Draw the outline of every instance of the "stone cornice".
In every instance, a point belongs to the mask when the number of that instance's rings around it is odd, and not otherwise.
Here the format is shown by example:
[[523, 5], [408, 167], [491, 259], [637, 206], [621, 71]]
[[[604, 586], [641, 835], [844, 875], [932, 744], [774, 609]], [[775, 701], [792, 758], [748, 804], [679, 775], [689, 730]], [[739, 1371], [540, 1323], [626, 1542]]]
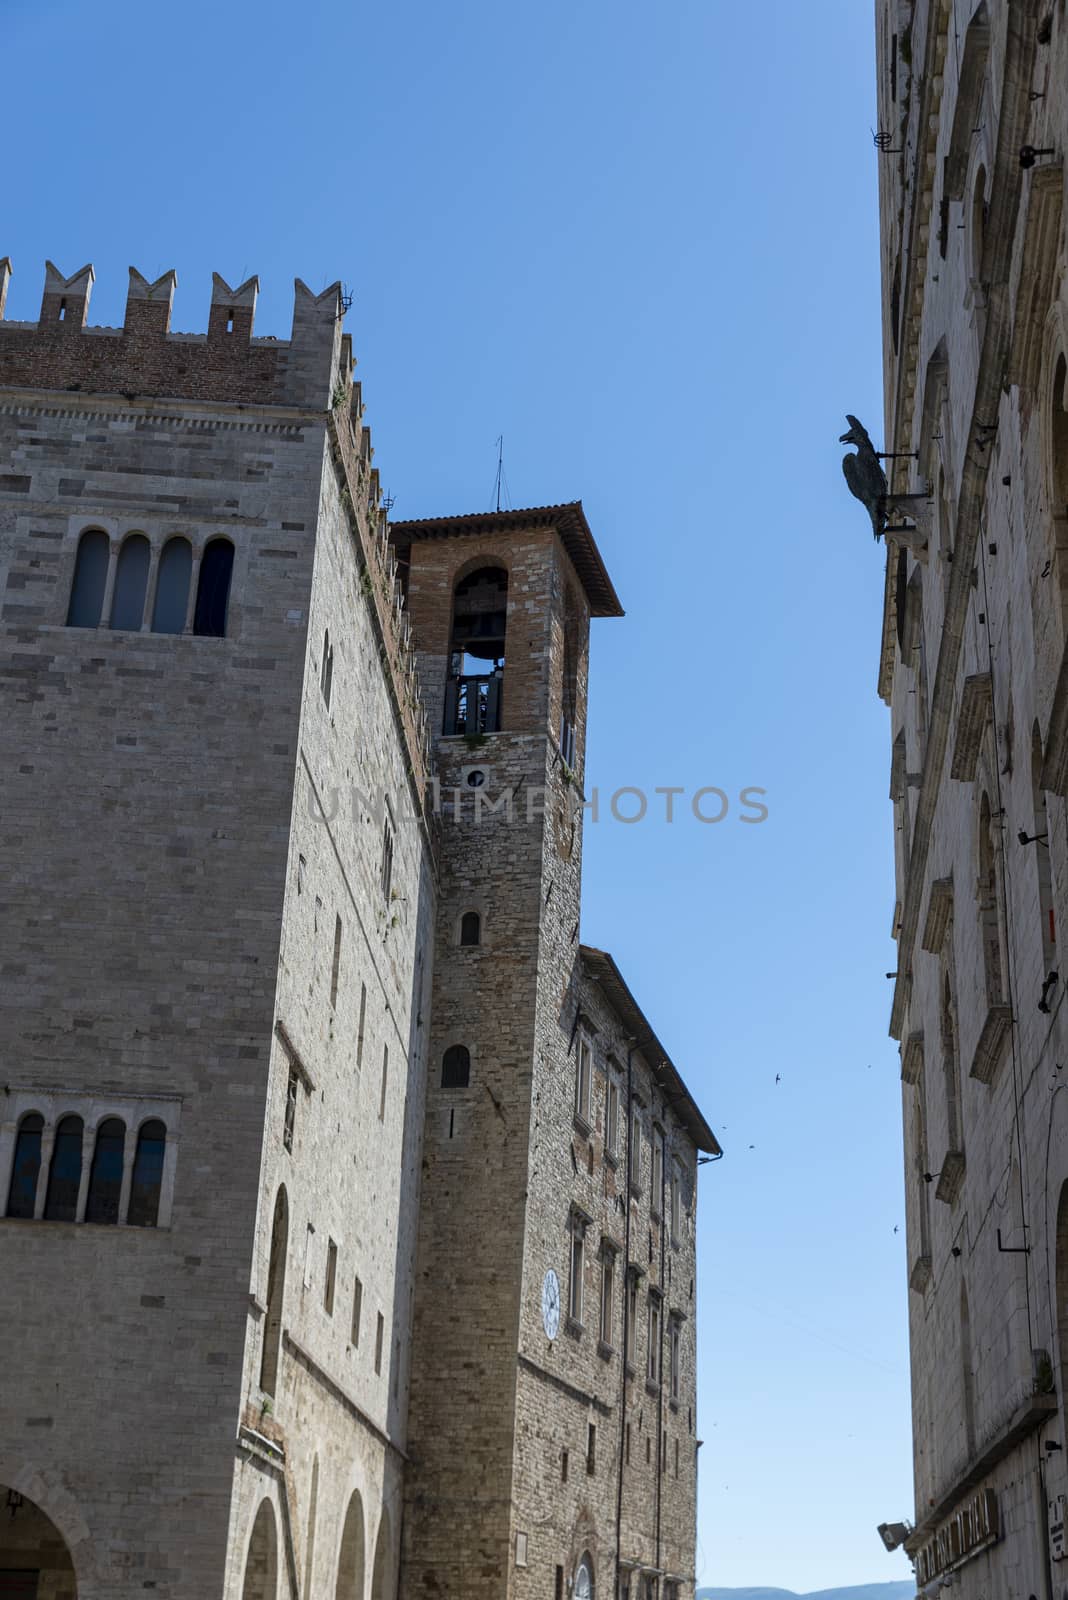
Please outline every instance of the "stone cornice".
[[38, 415], [63, 419], [80, 416], [88, 420], [115, 421], [133, 418], [170, 425], [298, 436], [305, 428], [317, 426], [325, 429], [330, 415], [324, 411], [247, 403], [174, 398], [161, 401], [159, 396], [129, 399], [121, 395], [92, 392], [81, 393], [1, 386], [0, 391], [0, 414]]
[[[914, 824], [899, 945], [898, 971], [890, 1022], [890, 1036], [900, 1039], [904, 1025], [911, 970], [936, 809], [950, 731], [980, 523], [991, 457], [989, 421], [999, 416], [1011, 344], [1013, 317], [1010, 286], [1022, 189], [1019, 152], [1026, 140], [1031, 109], [1029, 95], [1037, 33], [1037, 0], [1024, 0], [1007, 11], [1003, 92], [991, 189], [990, 211], [980, 275], [988, 291], [987, 317], [962, 469], [956, 521], [957, 535], [935, 678], [923, 775]], [[912, 417], [899, 402], [894, 449], [911, 439]]]

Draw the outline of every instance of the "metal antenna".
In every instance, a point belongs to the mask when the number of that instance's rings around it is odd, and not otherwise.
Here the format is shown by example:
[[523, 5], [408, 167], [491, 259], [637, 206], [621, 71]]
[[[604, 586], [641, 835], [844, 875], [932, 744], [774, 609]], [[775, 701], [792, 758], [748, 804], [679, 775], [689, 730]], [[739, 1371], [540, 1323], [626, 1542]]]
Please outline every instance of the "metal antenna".
[[503, 469], [503, 434], [497, 439], [498, 453], [498, 457], [496, 479], [496, 511], [499, 513], [501, 509], [501, 489]]

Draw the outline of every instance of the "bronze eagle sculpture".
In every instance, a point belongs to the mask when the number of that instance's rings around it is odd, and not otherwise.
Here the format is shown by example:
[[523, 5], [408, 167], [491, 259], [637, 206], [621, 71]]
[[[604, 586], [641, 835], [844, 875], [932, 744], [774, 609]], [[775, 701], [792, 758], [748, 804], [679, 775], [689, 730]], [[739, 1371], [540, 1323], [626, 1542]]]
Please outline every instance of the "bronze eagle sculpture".
[[879, 459], [866, 430], [856, 417], [846, 414], [850, 429], [841, 436], [839, 442], [857, 445], [857, 452], [844, 455], [842, 466], [847, 485], [851, 493], [864, 504], [870, 516], [875, 540], [884, 532], [887, 520], [887, 480]]

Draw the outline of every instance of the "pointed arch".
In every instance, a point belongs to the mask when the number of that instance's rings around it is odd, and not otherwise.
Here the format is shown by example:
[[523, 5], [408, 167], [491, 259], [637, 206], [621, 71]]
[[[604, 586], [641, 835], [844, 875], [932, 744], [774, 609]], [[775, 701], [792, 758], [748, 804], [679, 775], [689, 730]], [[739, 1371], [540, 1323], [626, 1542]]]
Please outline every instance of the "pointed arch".
[[254, 1521], [246, 1558], [242, 1600], [277, 1600], [278, 1586], [278, 1541], [276, 1517], [270, 1500], [265, 1498], [261, 1501]]
[[365, 1538], [363, 1505], [359, 1491], [353, 1491], [347, 1507], [338, 1557], [334, 1600], [363, 1600], [365, 1584]]
[[393, 1569], [392, 1535], [390, 1515], [387, 1507], [383, 1506], [380, 1519], [376, 1541], [372, 1578], [371, 1600], [394, 1600], [395, 1590], [395, 1579]]

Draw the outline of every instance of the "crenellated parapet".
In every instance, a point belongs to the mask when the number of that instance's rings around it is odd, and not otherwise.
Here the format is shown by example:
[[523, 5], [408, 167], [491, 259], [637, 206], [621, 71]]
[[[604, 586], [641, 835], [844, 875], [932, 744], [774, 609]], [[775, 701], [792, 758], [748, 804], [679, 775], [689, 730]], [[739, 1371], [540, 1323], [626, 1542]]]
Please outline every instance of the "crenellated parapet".
[[0, 388], [25, 388], [294, 407], [326, 411], [333, 403], [339, 385], [351, 384], [351, 349], [341, 329], [344, 307], [339, 281], [316, 296], [299, 278], [295, 282], [292, 331], [289, 341], [253, 336], [259, 280], [253, 276], [235, 289], [214, 273], [207, 333], [173, 333], [171, 323], [176, 274], [170, 270], [151, 282], [131, 266], [123, 327], [92, 327], [87, 318], [95, 274], [90, 263], [68, 278], [48, 261], [38, 322], [5, 321], [4, 310], [12, 271], [10, 259], [0, 257]]

